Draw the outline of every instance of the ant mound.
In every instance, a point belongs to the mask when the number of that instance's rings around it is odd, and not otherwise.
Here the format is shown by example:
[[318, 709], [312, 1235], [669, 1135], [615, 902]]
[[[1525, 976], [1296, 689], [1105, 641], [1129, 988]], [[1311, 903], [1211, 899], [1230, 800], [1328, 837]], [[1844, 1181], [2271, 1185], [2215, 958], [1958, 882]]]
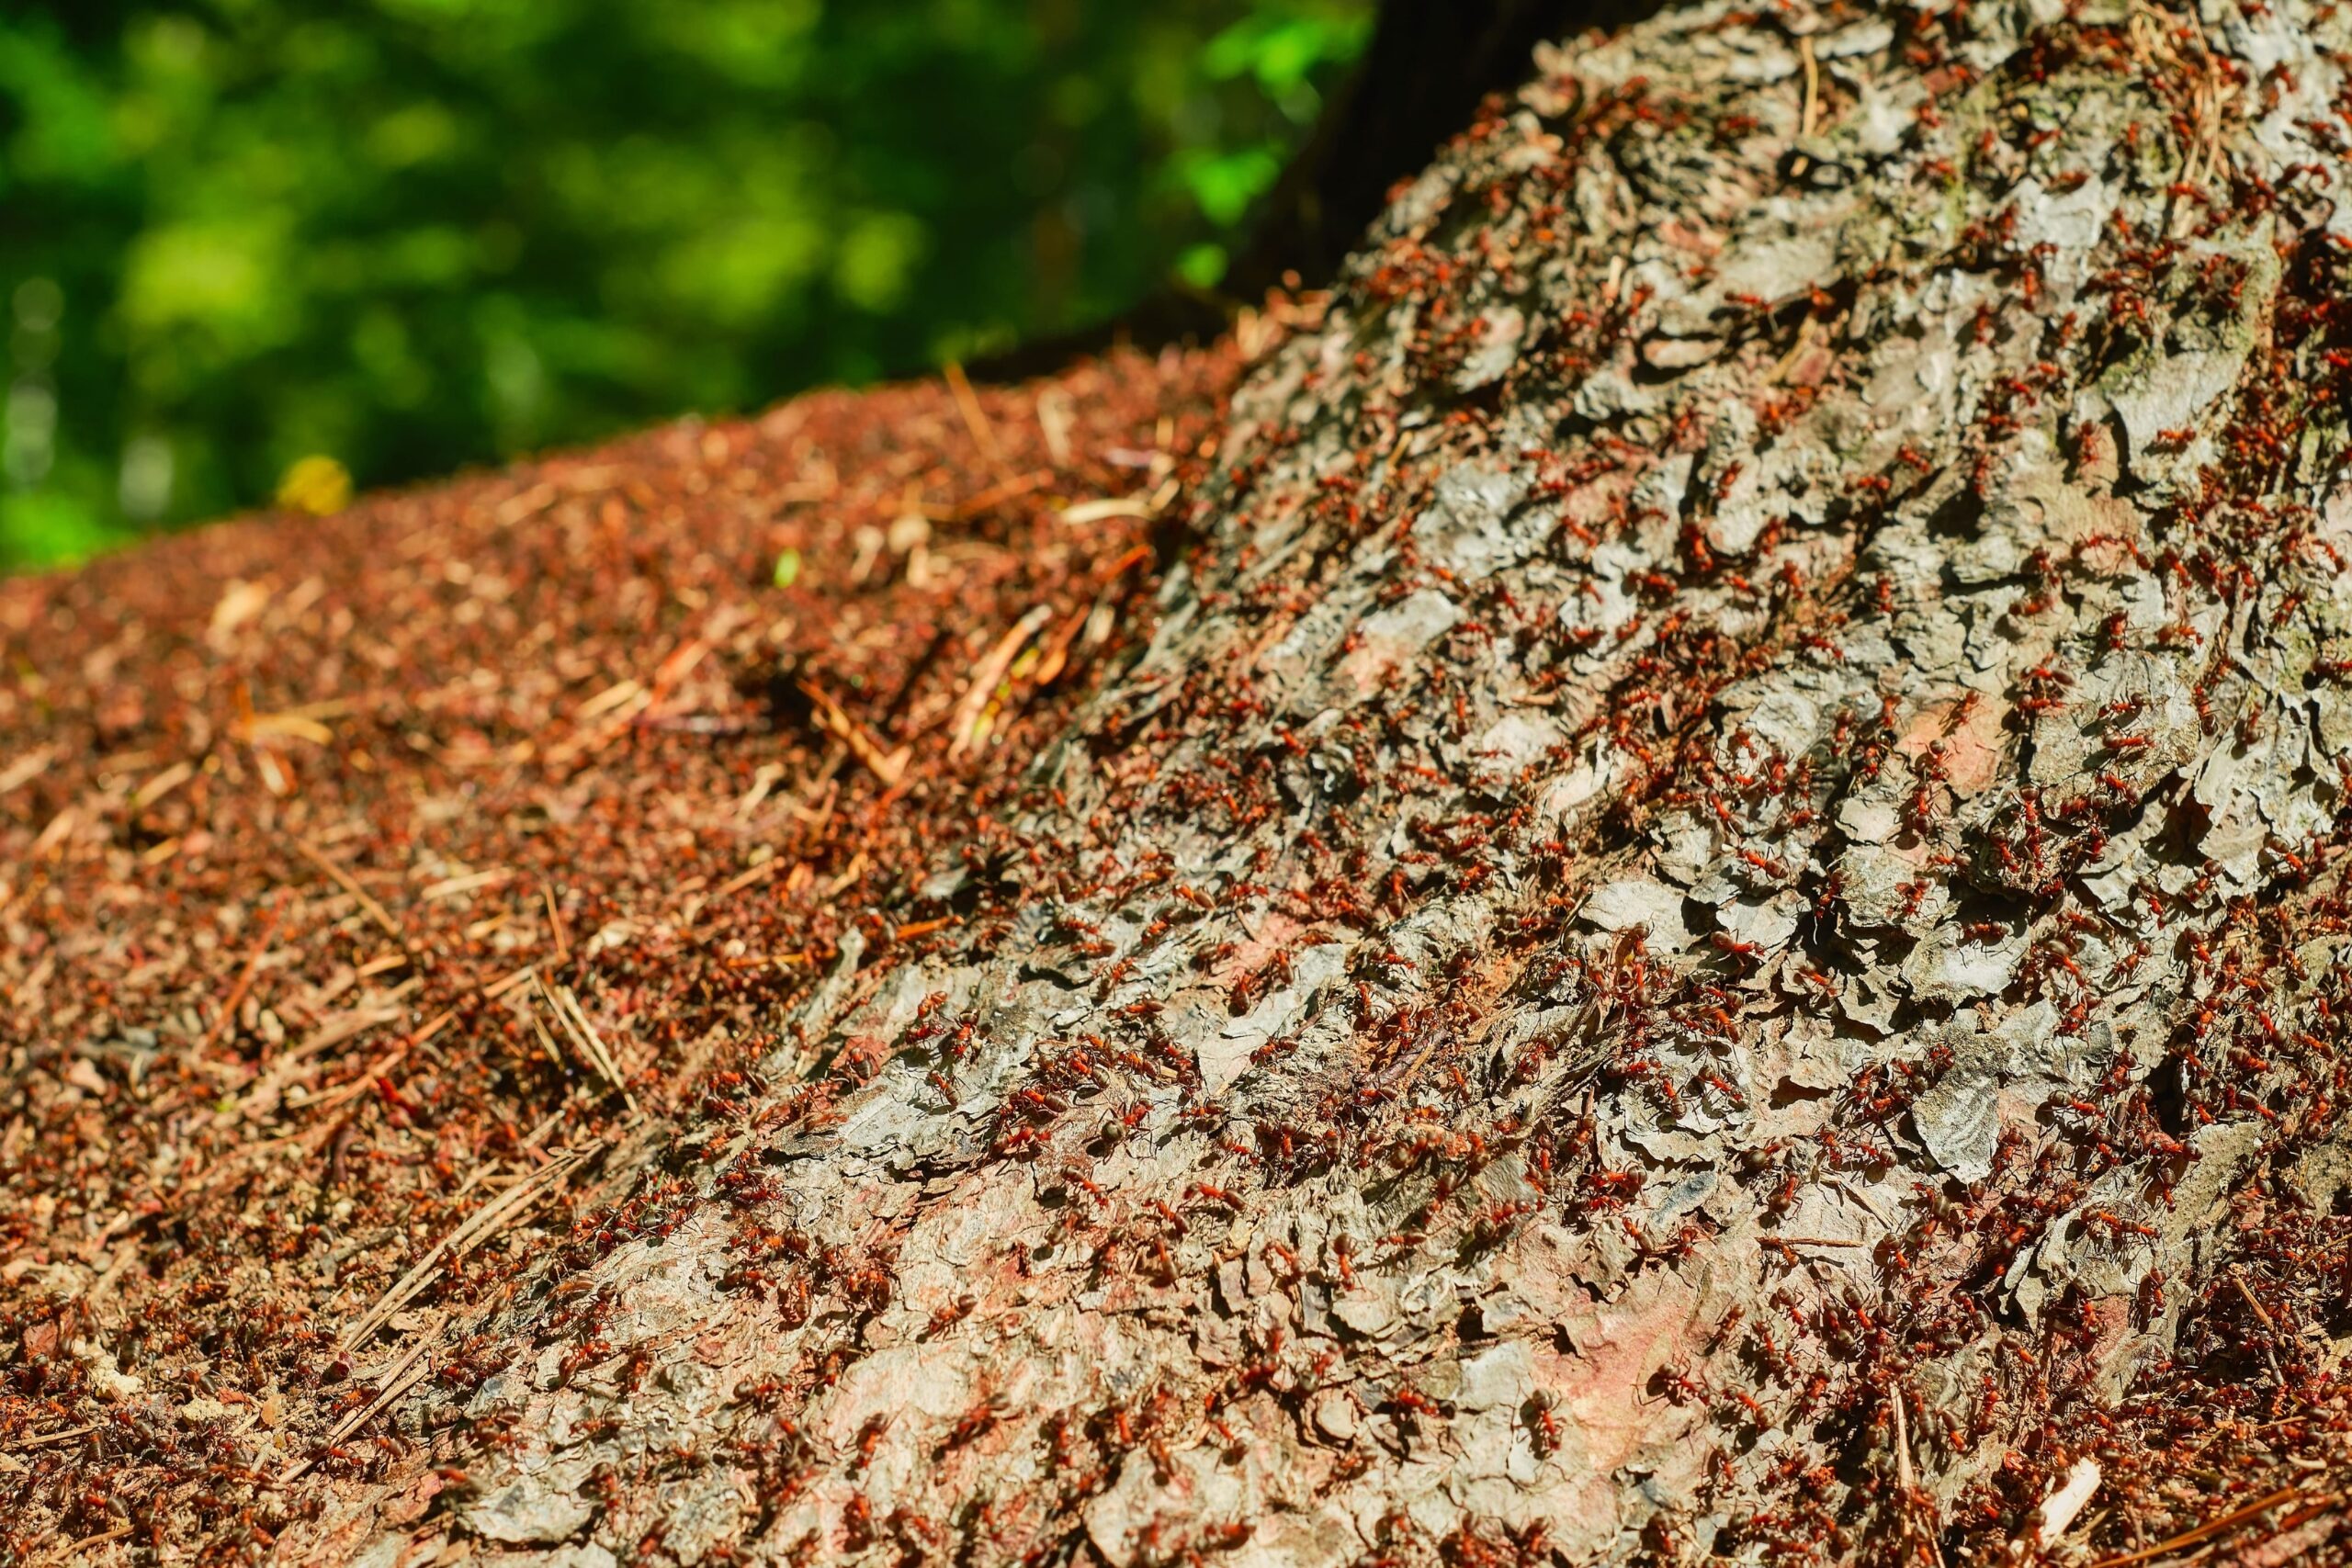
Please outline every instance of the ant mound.
[[2352, 1233], [2344, 1140], [2352, 633], [2343, 505], [2352, 301], [2337, 215], [2346, 19], [2329, 8], [1702, 6], [1559, 49], [1403, 187], [1328, 299], [1276, 302], [1226, 346], [981, 395], [957, 381], [793, 404], [751, 425], [674, 431], [305, 525], [242, 525], [0, 594], [8, 648], [10, 1072], [7, 1457], [20, 1549], [368, 1561], [1342, 1563], [2295, 1560], [2343, 1550]]

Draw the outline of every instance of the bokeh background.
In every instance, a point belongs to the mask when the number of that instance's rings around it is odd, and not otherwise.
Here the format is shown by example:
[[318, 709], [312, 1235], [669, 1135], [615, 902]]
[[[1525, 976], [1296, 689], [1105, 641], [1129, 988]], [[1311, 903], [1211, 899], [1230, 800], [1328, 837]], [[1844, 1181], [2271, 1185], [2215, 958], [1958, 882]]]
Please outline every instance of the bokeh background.
[[1372, 0], [204, 0], [156, 6], [76, 0], [39, 14], [0, 10], [0, 310], [6, 318], [5, 428], [0, 428], [0, 570], [57, 565], [169, 526], [274, 501], [330, 511], [348, 495], [691, 412], [744, 411], [808, 386], [908, 375], [1108, 319], [1160, 288], [1214, 289], [1250, 216], [1370, 35]]

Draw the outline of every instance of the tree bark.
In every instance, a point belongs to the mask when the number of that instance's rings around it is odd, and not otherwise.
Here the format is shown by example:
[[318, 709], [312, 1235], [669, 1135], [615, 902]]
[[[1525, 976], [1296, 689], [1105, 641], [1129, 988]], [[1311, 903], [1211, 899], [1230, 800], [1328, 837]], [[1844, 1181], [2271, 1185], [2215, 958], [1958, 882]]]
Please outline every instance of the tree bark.
[[[1747, 10], [1705, 3], [1539, 58], [1536, 80], [1473, 126], [1390, 206], [1327, 302], [1267, 355], [1233, 400], [1145, 652], [1038, 761], [1012, 854], [940, 857], [929, 897], [1013, 908], [918, 961], [845, 939], [781, 1022], [755, 1114], [646, 1136], [645, 1177], [691, 1176], [675, 1226], [615, 1250], [560, 1297], [521, 1296], [487, 1327], [514, 1359], [474, 1392], [409, 1393], [393, 1419], [459, 1438], [466, 1483], [425, 1525], [382, 1526], [379, 1493], [321, 1485], [310, 1551], [438, 1533], [576, 1563], [660, 1549], [683, 1560], [1173, 1562], [1965, 1561], [2160, 1542], [2200, 1463], [2193, 1420], [2255, 1397], [2318, 1434], [2340, 1263], [2343, 761], [2352, 746], [2341, 403], [2352, 351], [2341, 279], [2340, 17], [2302, 5]], [[2344, 1506], [2315, 1481], [2256, 1520], [2324, 1535]], [[2095, 1473], [2089, 1513], [2036, 1512]]]

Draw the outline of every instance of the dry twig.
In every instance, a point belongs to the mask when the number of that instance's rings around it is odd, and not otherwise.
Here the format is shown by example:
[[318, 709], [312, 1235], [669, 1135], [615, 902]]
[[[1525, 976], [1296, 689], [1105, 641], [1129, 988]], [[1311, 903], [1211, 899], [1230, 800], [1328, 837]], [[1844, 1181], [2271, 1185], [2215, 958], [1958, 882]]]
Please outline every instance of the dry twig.
[[318, 849], [304, 840], [298, 838], [292, 840], [295, 848], [316, 867], [338, 884], [391, 938], [406, 946], [406, 934], [382, 905], [373, 898], [348, 872], [330, 860]]
[[339, 1343], [347, 1347], [358, 1344], [424, 1290], [446, 1263], [461, 1258], [504, 1229], [563, 1181], [600, 1147], [594, 1145], [566, 1153], [500, 1194], [446, 1236], [340, 1337]]

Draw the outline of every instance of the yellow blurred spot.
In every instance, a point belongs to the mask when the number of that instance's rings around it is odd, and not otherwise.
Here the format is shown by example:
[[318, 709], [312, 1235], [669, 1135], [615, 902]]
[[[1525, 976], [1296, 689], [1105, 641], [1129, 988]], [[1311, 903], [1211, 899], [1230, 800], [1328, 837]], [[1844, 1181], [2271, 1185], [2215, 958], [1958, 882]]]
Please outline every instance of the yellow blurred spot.
[[322, 455], [310, 455], [297, 460], [284, 472], [275, 496], [279, 505], [323, 516], [341, 511], [351, 501], [352, 480], [348, 470], [336, 458]]

